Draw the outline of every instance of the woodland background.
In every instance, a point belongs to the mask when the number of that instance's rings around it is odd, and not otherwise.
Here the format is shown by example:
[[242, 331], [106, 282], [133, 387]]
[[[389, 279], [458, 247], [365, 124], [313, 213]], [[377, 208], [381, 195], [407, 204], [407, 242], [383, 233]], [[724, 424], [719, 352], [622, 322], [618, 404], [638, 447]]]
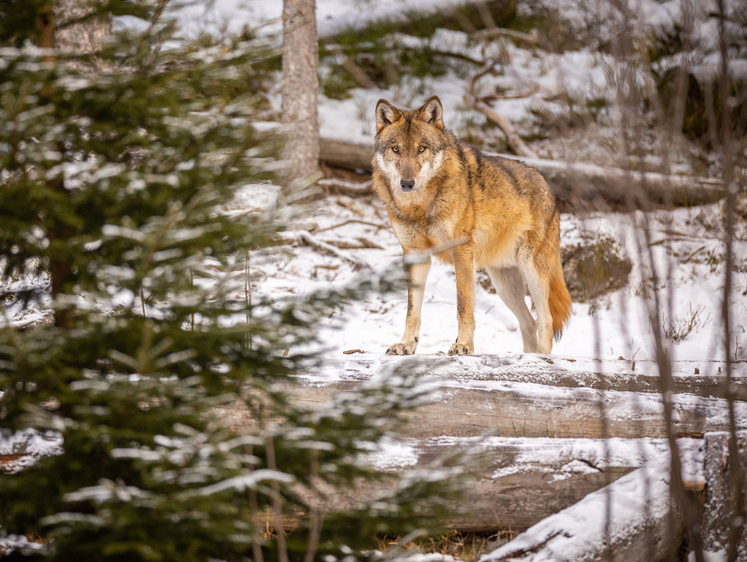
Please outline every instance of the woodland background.
[[[746, 559], [745, 488], [747, 257], [747, 93], [747, 6], [727, 0], [549, 1], [336, 0], [176, 2], [137, 0], [9, 0], [0, 7], [0, 237], [2, 320], [0, 335], [0, 558], [156, 560], [338, 560], [419, 557], [424, 560]], [[575, 303], [570, 325], [551, 356], [522, 354], [517, 322], [480, 275], [475, 357], [441, 358], [456, 331], [454, 274], [436, 263], [429, 275], [418, 356], [405, 360], [383, 356], [404, 325], [406, 272], [383, 207], [369, 192], [376, 100], [414, 108], [435, 93], [444, 102], [446, 127], [485, 151], [520, 158], [543, 172], [560, 203], [564, 272]]]

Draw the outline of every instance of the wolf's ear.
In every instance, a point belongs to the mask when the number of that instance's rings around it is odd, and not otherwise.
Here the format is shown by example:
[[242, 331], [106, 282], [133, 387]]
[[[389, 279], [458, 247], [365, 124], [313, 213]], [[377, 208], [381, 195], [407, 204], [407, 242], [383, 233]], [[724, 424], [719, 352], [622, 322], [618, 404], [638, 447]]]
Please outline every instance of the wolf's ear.
[[402, 116], [401, 112], [384, 99], [380, 99], [377, 104], [375, 112], [376, 116], [377, 132], [381, 131], [384, 127], [397, 121]]
[[439, 98], [436, 96], [432, 96], [418, 111], [418, 116], [421, 120], [433, 125], [440, 129], [443, 129], [443, 108]]

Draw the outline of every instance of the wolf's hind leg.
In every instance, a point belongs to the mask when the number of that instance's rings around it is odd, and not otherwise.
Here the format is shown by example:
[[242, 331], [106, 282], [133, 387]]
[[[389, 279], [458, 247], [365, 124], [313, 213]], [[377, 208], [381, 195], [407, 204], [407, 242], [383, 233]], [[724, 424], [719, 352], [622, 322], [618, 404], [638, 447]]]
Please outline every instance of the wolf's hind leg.
[[550, 287], [550, 281], [549, 274], [543, 274], [534, 264], [534, 260], [530, 258], [526, 263], [521, 265], [521, 271], [530, 293], [537, 313], [537, 352], [544, 354], [550, 354], [552, 349], [553, 327], [553, 322], [549, 305]]
[[419, 332], [421, 321], [421, 312], [424, 295], [425, 285], [431, 262], [429, 257], [428, 261], [417, 263], [412, 265], [410, 271], [410, 284], [408, 288], [408, 298], [406, 324], [405, 332], [400, 343], [395, 344], [389, 347], [386, 353], [389, 355], [411, 355], [415, 353], [419, 339]]
[[525, 299], [526, 290], [524, 280], [518, 268], [514, 267], [487, 267], [487, 271], [499, 296], [515, 316], [519, 322], [523, 340], [523, 352], [532, 353], [537, 352], [537, 324], [526, 304]]

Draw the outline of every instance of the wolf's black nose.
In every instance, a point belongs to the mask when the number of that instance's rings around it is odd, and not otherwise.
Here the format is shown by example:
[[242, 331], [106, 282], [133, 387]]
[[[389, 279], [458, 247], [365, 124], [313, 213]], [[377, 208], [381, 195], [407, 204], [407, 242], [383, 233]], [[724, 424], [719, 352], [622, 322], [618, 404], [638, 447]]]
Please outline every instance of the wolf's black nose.
[[400, 182], [401, 187], [403, 191], [411, 191], [413, 190], [415, 185], [415, 181], [411, 180], [401, 179]]

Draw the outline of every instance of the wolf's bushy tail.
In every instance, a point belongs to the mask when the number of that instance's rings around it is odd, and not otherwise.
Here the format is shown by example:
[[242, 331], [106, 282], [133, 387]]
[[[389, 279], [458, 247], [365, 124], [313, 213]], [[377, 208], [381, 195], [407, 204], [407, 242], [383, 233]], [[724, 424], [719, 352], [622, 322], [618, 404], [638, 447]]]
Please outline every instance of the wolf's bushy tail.
[[549, 307], [553, 322], [553, 336], [556, 341], [561, 338], [563, 329], [570, 317], [572, 301], [564, 280], [562, 268], [558, 260], [557, 266], [553, 270], [550, 281], [549, 300]]

